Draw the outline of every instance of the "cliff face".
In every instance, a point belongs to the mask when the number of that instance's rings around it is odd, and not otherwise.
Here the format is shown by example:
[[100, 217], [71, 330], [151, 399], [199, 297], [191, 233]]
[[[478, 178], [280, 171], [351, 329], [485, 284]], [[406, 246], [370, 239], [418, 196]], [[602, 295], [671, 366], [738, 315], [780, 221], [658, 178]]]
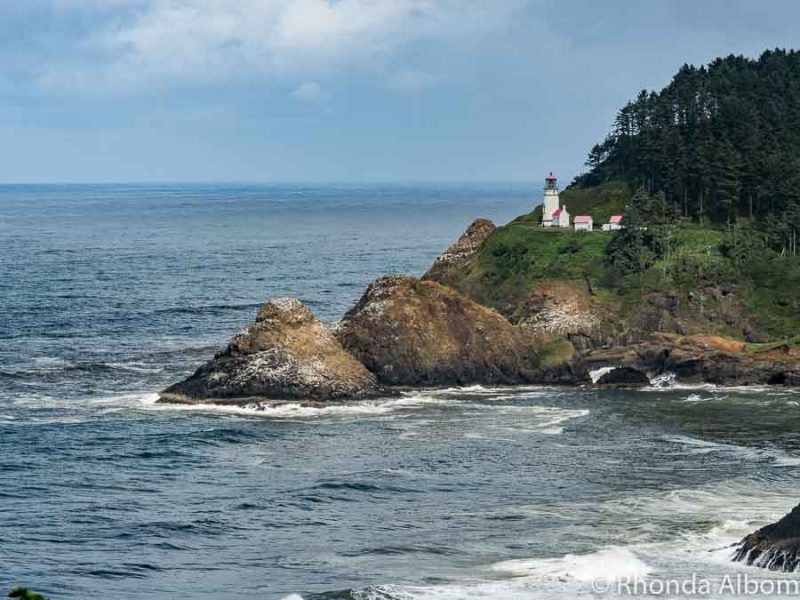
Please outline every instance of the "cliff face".
[[563, 359], [544, 366], [538, 357], [536, 339], [527, 332], [514, 326], [495, 310], [479, 305], [455, 291], [437, 283], [404, 276], [387, 276], [372, 283], [357, 305], [347, 313], [337, 330], [337, 336], [343, 346], [375, 373], [381, 382], [390, 385], [446, 385], [475, 383], [508, 384], [548, 381], [581, 381], [586, 375], [580, 364], [574, 362], [574, 354], [570, 352]]
[[[583, 359], [590, 368], [627, 367], [652, 375], [670, 372], [682, 381], [714, 383], [724, 385], [765, 384], [800, 385], [800, 343], [798, 338], [769, 343], [760, 325], [761, 320], [748, 304], [747, 290], [728, 281], [716, 282], [706, 275], [691, 286], [670, 281], [669, 264], [643, 274], [641, 280], [616, 281], [605, 265], [604, 252], [611, 234], [596, 232], [584, 234], [543, 230], [526, 215], [505, 226], [488, 231], [482, 243], [471, 244], [470, 252], [458, 260], [433, 266], [424, 277], [447, 284], [480, 304], [496, 309], [513, 324], [536, 338], [542, 364], [550, 363], [554, 355], [563, 366], [565, 343]], [[679, 263], [695, 260], [694, 251], [707, 258], [710, 253], [709, 239], [719, 241], [717, 233], [700, 230], [683, 234], [686, 238]], [[724, 273], [722, 258], [711, 258]]]
[[[709, 333], [759, 342], [769, 339], [762, 325], [770, 322], [751, 305], [766, 306], [750, 288], [730, 279], [728, 260], [718, 254], [723, 235], [716, 231], [688, 229], [675, 235], [681, 239], [676, 253], [637, 277], [622, 279], [610, 269], [605, 260], [606, 247], [613, 235], [608, 232], [579, 233], [541, 229], [532, 213], [488, 232], [481, 245], [473, 244], [470, 252], [457, 261], [437, 261], [424, 277], [451, 287], [480, 304], [494, 308], [513, 323], [529, 329], [536, 335], [568, 338], [580, 351], [606, 346], [638, 343], [657, 331], [680, 334]], [[787, 312], [777, 301], [775, 307], [768, 307], [770, 315]], [[782, 321], [774, 324], [776, 332], [781, 329]]]
[[373, 374], [347, 352], [328, 329], [299, 301], [292, 299], [273, 299], [261, 307], [254, 323], [232, 338], [226, 349], [185, 380], [166, 389], [160, 394], [163, 401], [176, 402], [225, 401], [240, 402], [246, 399], [295, 399], [323, 401], [371, 396], [378, 392], [377, 382]]
[[[599, 382], [617, 385], [645, 384], [647, 375], [673, 372], [680, 380], [724, 384], [800, 384], [800, 338], [764, 344], [756, 320], [734, 286], [703, 282], [690, 289], [662, 284], [628, 290], [618, 282], [608, 280], [601, 257], [609, 236], [598, 232], [583, 234], [542, 230], [525, 216], [499, 229], [486, 220], [475, 221], [460, 239], [438, 258], [422, 280], [405, 276], [386, 276], [374, 282], [332, 333], [296, 300], [271, 300], [260, 309], [255, 322], [233, 338], [227, 348], [190, 377], [161, 393], [164, 402], [243, 402], [255, 399], [296, 399], [322, 401], [367, 397], [381, 392], [381, 386], [431, 386], [539, 383], [575, 384], [589, 382], [587, 367], [628, 367]], [[730, 332], [749, 341], [738, 341], [720, 335]]]
[[708, 335], [697, 335], [685, 336], [665, 334], [654, 334], [644, 341], [634, 345], [595, 350], [586, 353], [584, 358], [591, 368], [622, 365], [655, 375], [672, 372], [679, 380], [686, 382], [705, 382], [723, 385], [775, 384], [788, 385], [800, 385], [800, 348], [795, 340], [779, 343], [752, 344], [721, 337]]

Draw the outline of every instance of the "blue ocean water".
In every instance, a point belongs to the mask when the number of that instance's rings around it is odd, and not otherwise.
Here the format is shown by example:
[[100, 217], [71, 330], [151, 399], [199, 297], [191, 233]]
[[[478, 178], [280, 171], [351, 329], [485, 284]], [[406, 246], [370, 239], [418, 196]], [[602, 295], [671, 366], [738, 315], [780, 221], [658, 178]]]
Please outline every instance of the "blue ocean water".
[[679, 577], [698, 570], [717, 578], [746, 568], [728, 563], [729, 544], [798, 502], [798, 404], [800, 396], [789, 390], [660, 387], [637, 392], [525, 388], [426, 390], [383, 400], [319, 409], [291, 404], [267, 411], [212, 407], [178, 408], [154, 405], [155, 392], [190, 373], [254, 317], [257, 307], [270, 296], [297, 296], [327, 322], [339, 318], [374, 278], [387, 273], [419, 274], [479, 215], [502, 223], [534, 206], [539, 186], [377, 186], [89, 185], [85, 186], [0, 186], [0, 591], [22, 583], [58, 599], [107, 598], [420, 598], [571, 598], [590, 593], [595, 577], [659, 574]]

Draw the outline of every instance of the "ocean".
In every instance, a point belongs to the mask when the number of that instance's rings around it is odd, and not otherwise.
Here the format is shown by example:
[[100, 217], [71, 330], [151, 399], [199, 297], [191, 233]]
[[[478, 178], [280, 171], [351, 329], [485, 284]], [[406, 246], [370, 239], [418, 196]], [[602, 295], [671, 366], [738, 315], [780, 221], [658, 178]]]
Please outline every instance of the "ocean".
[[[421, 390], [390, 398], [318, 408], [289, 404], [267, 410], [209, 407], [173, 407], [154, 404], [157, 391], [191, 373], [252, 319], [259, 305], [272, 296], [298, 297], [326, 322], [338, 320], [371, 280], [388, 273], [420, 274], [478, 216], [502, 223], [532, 208], [541, 195], [537, 184], [464, 186], [132, 185], [0, 186], [0, 592], [22, 584], [58, 600], [91, 598], [436, 599], [560, 599], [651, 594], [653, 582], [704, 578], [715, 584], [744, 575], [775, 583], [792, 577], [731, 563], [732, 545], [752, 530], [783, 515], [800, 501], [800, 394], [792, 390], [676, 385], [668, 379], [641, 391], [530, 387]], [[613, 588], [621, 580], [645, 582], [636, 590]], [[671, 597], [697, 597], [685, 589]]]

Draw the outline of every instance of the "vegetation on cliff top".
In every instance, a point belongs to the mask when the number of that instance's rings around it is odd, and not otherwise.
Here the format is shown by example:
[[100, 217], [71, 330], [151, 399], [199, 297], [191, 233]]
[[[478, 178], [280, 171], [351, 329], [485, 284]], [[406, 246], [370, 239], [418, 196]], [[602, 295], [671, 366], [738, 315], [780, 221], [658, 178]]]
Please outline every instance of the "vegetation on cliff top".
[[579, 179], [580, 185], [590, 188], [609, 182], [625, 182], [632, 190], [642, 186], [650, 193], [663, 192], [679, 214], [700, 222], [730, 223], [742, 217], [760, 220], [775, 219], [796, 232], [800, 218], [800, 52], [776, 50], [764, 52], [757, 60], [731, 55], [700, 67], [684, 65], [665, 88], [658, 92], [645, 90], [618, 112], [612, 131], [603, 142], [593, 147], [587, 161], [590, 171]]
[[797, 257], [800, 212], [800, 52], [775, 50], [753, 60], [734, 55], [716, 60], [706, 67], [683, 66], [669, 85], [659, 92], [643, 92], [619, 111], [611, 134], [589, 152], [589, 172], [578, 177], [560, 196], [572, 214], [591, 213], [597, 223], [607, 222], [610, 215], [622, 213], [629, 228], [616, 232], [581, 233], [540, 229], [541, 207], [492, 232], [481, 251], [443, 277], [445, 282], [520, 322], [533, 312], [531, 299], [553, 280], [574, 288], [574, 295], [598, 315], [606, 333], [624, 331], [634, 320], [641, 329], [666, 327], [680, 333], [711, 333], [756, 341], [785, 339], [800, 333], [800, 303], [796, 293], [800, 280], [800, 261]]
[[[583, 233], [541, 229], [533, 215], [526, 215], [496, 230], [487, 240], [484, 247], [450, 278], [450, 283], [480, 302], [496, 308], [515, 321], [523, 320], [529, 295], [546, 281], [569, 281], [574, 287], [589, 290], [593, 306], [607, 318], [612, 316], [621, 322], [634, 317], [655, 295], [666, 296], [676, 294], [686, 300], [675, 307], [676, 315], [686, 323], [688, 332], [716, 333], [737, 338], [747, 337], [744, 327], [748, 318], [770, 339], [780, 339], [800, 332], [800, 304], [795, 291], [800, 283], [800, 260], [763, 249], [755, 253], [743, 246], [760, 244], [752, 241], [745, 227], [704, 227], [684, 220], [662, 228], [657, 240], [627, 239], [624, 231]], [[733, 297], [742, 303], [741, 316], [718, 314]]]

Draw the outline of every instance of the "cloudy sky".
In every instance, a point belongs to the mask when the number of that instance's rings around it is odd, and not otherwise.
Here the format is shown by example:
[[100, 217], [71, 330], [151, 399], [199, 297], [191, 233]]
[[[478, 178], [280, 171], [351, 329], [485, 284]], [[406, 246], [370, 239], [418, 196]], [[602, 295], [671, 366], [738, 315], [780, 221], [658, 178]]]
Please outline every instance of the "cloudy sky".
[[671, 1], [597, 0], [0, 0], [0, 182], [188, 181], [531, 181], [552, 169], [567, 180], [580, 171], [588, 148], [603, 137], [617, 108], [643, 88], [661, 88], [683, 62], [703, 63], [728, 52], [756, 56], [767, 47], [800, 47], [800, 3], [793, 0], [677, 0]]

